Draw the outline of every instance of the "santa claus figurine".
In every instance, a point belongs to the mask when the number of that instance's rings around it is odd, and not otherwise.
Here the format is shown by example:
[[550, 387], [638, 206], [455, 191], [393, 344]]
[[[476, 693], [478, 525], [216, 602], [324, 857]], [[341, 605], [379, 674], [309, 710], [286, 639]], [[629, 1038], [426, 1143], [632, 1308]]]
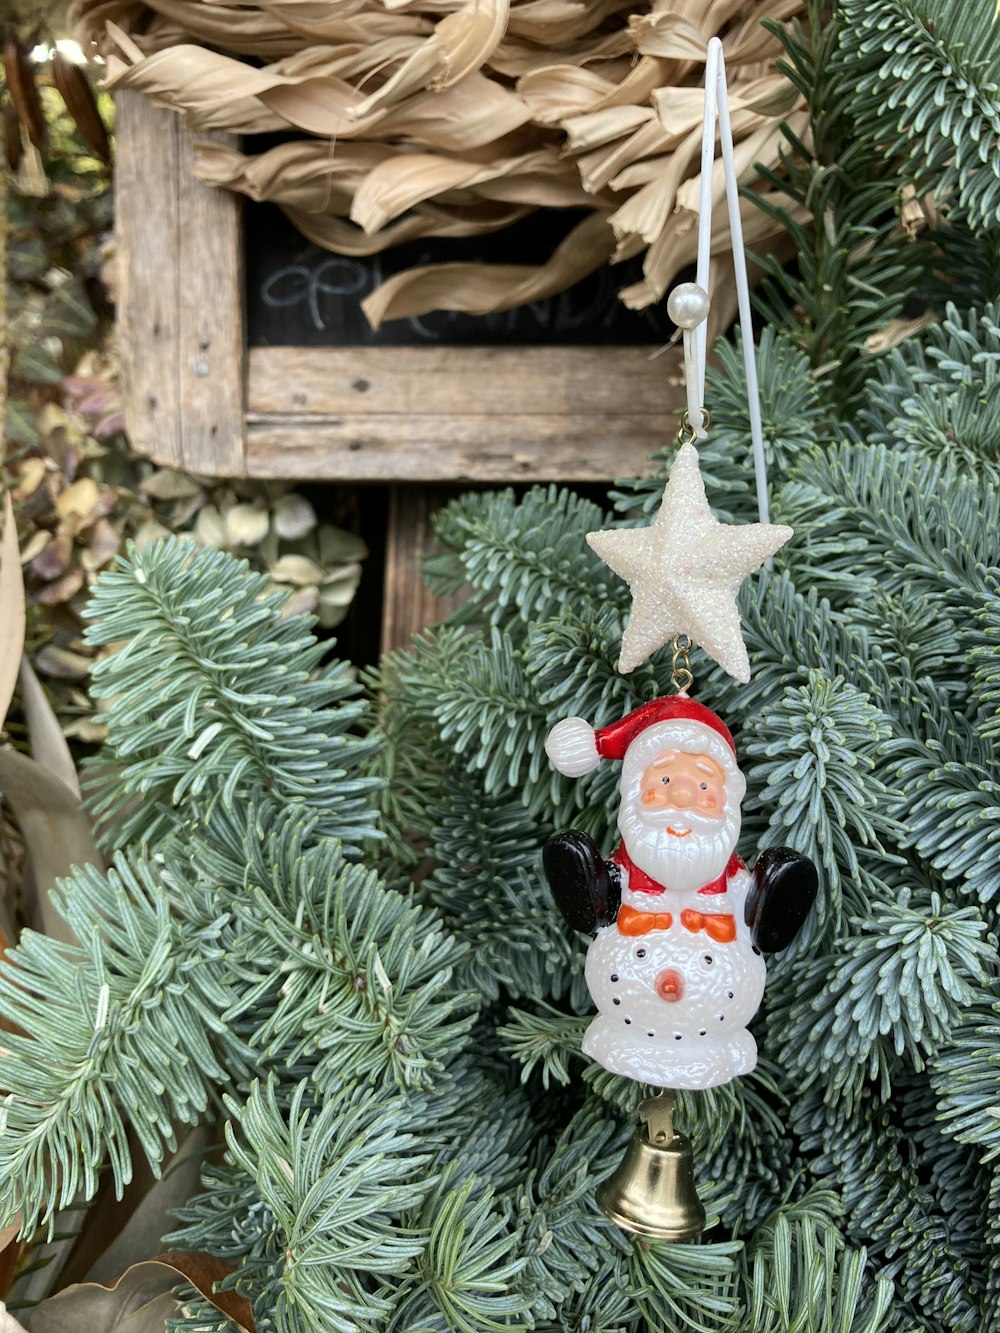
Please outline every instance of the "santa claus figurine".
[[817, 876], [812, 861], [786, 848], [763, 851], [751, 873], [736, 852], [746, 782], [738, 767], [733, 739], [722, 719], [683, 693], [646, 703], [620, 721], [595, 731], [583, 718], [570, 717], [554, 726], [545, 748], [557, 771], [576, 778], [596, 768], [602, 759], [622, 760], [618, 824], [622, 841], [606, 861], [589, 835], [573, 830], [552, 836], [544, 850], [544, 867], [556, 901], [570, 926], [594, 934], [586, 960], [586, 981], [598, 1011], [585, 1036], [583, 1050], [608, 1070], [659, 1088], [703, 1090], [752, 1071], [757, 1061], [756, 1043], [746, 1027], [761, 1003], [765, 981], [764, 951], [778, 951], [790, 944], [806, 917], [817, 891]]

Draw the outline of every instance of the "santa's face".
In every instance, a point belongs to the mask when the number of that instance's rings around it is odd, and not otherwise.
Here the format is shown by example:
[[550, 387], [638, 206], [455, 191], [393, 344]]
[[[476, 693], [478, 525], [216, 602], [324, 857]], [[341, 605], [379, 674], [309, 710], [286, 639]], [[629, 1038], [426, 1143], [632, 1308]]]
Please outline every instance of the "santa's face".
[[699, 888], [722, 874], [736, 846], [740, 829], [740, 801], [746, 786], [733, 761], [715, 746], [700, 749], [692, 736], [687, 745], [679, 743], [644, 754], [626, 756], [622, 782], [622, 796], [618, 824], [632, 862], [666, 888], [684, 892]]

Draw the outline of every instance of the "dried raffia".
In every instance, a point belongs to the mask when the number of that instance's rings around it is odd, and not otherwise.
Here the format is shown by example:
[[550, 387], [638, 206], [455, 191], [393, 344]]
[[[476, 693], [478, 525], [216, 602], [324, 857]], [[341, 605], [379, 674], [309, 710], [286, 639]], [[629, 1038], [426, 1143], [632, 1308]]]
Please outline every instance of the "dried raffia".
[[[182, 114], [192, 131], [229, 130], [245, 137], [244, 152], [214, 142], [199, 146], [196, 170], [205, 182], [279, 205], [309, 239], [337, 253], [366, 256], [415, 238], [473, 236], [501, 230], [538, 209], [570, 209], [585, 214], [543, 265], [446, 263], [396, 274], [369, 296], [363, 307], [373, 324], [442, 308], [483, 314], [556, 293], [605, 264], [642, 255], [643, 279], [622, 286], [624, 304], [639, 310], [659, 300], [677, 273], [694, 259], [705, 51], [710, 36], [724, 41], [740, 183], [765, 191], [757, 165], [778, 168], [782, 119], [805, 132], [797, 91], [775, 67], [777, 43], [760, 21], [794, 19], [805, 7], [799, 0], [430, 0], [75, 0], [79, 29], [106, 57], [108, 87], [136, 89]], [[757, 254], [781, 248], [787, 242], [776, 222], [743, 200], [744, 226]], [[288, 141], [254, 154], [245, 136], [283, 132]], [[712, 249], [728, 244], [723, 209]], [[712, 319], [727, 317], [731, 303], [722, 295]], [[712, 190], [721, 198], [721, 175]]]

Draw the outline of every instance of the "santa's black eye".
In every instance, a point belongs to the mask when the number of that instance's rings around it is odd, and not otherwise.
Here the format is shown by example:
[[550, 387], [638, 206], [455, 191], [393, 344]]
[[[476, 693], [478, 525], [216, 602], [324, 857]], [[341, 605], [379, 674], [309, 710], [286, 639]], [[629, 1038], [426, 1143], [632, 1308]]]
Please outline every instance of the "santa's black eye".
[[707, 790], [707, 784], [705, 783], [701, 783], [700, 786], [701, 790]]
[[668, 776], [664, 776], [662, 779], [662, 783], [665, 784], [669, 784], [670, 780]]

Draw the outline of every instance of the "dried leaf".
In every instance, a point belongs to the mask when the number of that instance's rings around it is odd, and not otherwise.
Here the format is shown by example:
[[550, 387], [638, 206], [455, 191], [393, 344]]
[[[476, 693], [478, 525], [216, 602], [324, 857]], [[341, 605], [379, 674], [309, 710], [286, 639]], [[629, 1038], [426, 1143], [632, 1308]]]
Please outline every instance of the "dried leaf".
[[3, 107], [3, 126], [5, 157], [11, 173], [17, 173], [22, 160], [24, 148], [21, 123], [12, 101], [5, 101]]
[[267, 571], [275, 583], [296, 585], [301, 587], [312, 584], [318, 585], [326, 576], [324, 569], [314, 561], [302, 555], [287, 554], [279, 558]]
[[8, 35], [4, 45], [4, 64], [7, 89], [19, 119], [35, 148], [41, 152], [46, 150], [46, 125], [34, 67], [26, 44], [16, 35]]
[[19, 674], [21, 700], [26, 716], [32, 757], [45, 769], [63, 782], [80, 798], [80, 786], [77, 772], [58, 719], [39, 681], [26, 657], [22, 657]]
[[54, 644], [48, 644], [37, 653], [34, 660], [39, 671], [52, 678], [66, 680], [83, 680], [90, 671], [91, 660], [88, 656]]
[[372, 94], [356, 108], [357, 116], [362, 117], [416, 90], [430, 87], [437, 91], [453, 86], [484, 64], [505, 34], [511, 0], [471, 0], [463, 8], [443, 18], [429, 38], [377, 92]]
[[224, 518], [226, 546], [255, 546], [266, 536], [270, 525], [270, 518], [265, 506], [254, 504], [237, 504], [227, 511]]
[[31, 1311], [25, 1333], [162, 1333], [165, 1320], [177, 1312], [179, 1303], [171, 1293], [181, 1278], [231, 1319], [240, 1333], [257, 1333], [248, 1301], [234, 1293], [214, 1291], [214, 1286], [229, 1274], [231, 1266], [210, 1256], [169, 1252], [156, 1258], [132, 1265], [112, 1287], [90, 1282], [75, 1284], [42, 1302]]
[[177, 1283], [177, 1271], [154, 1264], [142, 1264], [128, 1271], [113, 1288], [90, 1284], [74, 1284], [36, 1305], [26, 1316], [26, 1333], [163, 1333], [165, 1320], [178, 1313], [180, 1303], [170, 1292]]
[[324, 525], [319, 531], [319, 560], [327, 568], [337, 563], [361, 561], [367, 557], [368, 549], [362, 538], [358, 535], [330, 525]]
[[94, 573], [106, 566], [121, 548], [121, 534], [109, 519], [100, 517], [90, 529], [86, 548], [81, 557], [81, 562], [88, 573]]
[[[85, 580], [85, 574], [83, 568], [71, 569], [61, 577], [48, 584], [35, 595], [35, 600], [46, 605], [59, 605], [70, 601], [81, 589]], [[53, 544], [48, 549], [52, 549]]]
[[2, 727], [13, 694], [24, 644], [25, 614], [25, 599], [16, 526], [10, 494], [5, 492], [3, 533], [0, 539], [0, 625], [5, 627], [0, 652], [0, 727]]
[[162, 1237], [176, 1226], [175, 1210], [186, 1204], [199, 1189], [201, 1171], [207, 1153], [216, 1144], [217, 1132], [212, 1126], [202, 1125], [189, 1131], [167, 1163], [162, 1166], [162, 1174], [154, 1175], [151, 1169], [140, 1165], [120, 1198], [112, 1188], [103, 1188], [91, 1208], [81, 1243], [68, 1262], [63, 1277], [64, 1284], [76, 1281], [107, 1284], [160, 1248]]
[[88, 516], [97, 508], [100, 497], [100, 489], [96, 481], [89, 477], [83, 477], [68, 487], [58, 498], [56, 504], [57, 511], [63, 518], [73, 514], [83, 517]]
[[296, 493], [290, 493], [281, 497], [274, 505], [272, 519], [274, 529], [280, 537], [289, 540], [298, 540], [306, 536], [315, 528], [317, 521], [315, 512], [308, 500]]
[[[317, 138], [289, 140], [253, 157], [218, 143], [199, 146], [196, 171], [204, 181], [276, 203], [310, 240], [338, 254], [364, 256], [425, 237], [477, 236], [500, 230], [539, 207], [587, 210], [587, 244], [576, 260], [560, 251], [541, 267], [449, 264], [397, 274], [366, 300], [371, 323], [444, 308], [482, 315], [555, 293], [606, 261], [644, 254], [644, 280], [626, 289], [625, 300], [640, 307], [660, 297], [664, 279], [689, 248], [689, 223], [683, 215], [697, 186], [698, 154], [691, 147], [701, 127], [706, 40], [718, 33], [725, 48], [735, 140], [771, 169], [779, 166], [779, 120], [796, 111], [799, 94], [774, 65], [780, 45], [760, 20], [788, 21], [804, 12], [804, 0], [722, 0], [708, 5], [659, 0], [638, 9], [623, 0], [425, 0], [270, 0], [156, 1], [157, 17], [131, 35], [122, 28], [137, 19], [127, 0], [76, 0], [86, 27], [110, 15], [107, 61], [108, 85], [133, 87], [182, 112], [192, 127], [230, 129], [244, 135], [291, 126]], [[766, 248], [779, 243], [770, 222], [760, 234]]]
[[607, 261], [614, 249], [613, 234], [604, 216], [592, 215], [575, 227], [546, 264], [537, 267], [521, 265], [481, 265], [453, 263], [412, 269], [391, 277], [362, 302], [362, 309], [374, 329], [385, 320], [423, 314], [436, 309], [451, 309], [479, 314], [507, 309], [563, 291]]
[[191, 477], [183, 473], [165, 467], [158, 469], [140, 483], [139, 488], [141, 493], [157, 500], [173, 500], [202, 494], [203, 487]]
[[44, 458], [37, 456], [30, 456], [21, 462], [17, 475], [18, 479], [13, 494], [15, 499], [20, 500], [26, 499], [37, 491], [45, 478], [47, 470], [47, 463]]
[[141, 550], [152, 541], [168, 538], [174, 535], [154, 518], [150, 518], [143, 521], [135, 533], [134, 540], [137, 547]]
[[49, 895], [58, 880], [66, 875], [73, 865], [103, 865], [102, 859], [95, 843], [89, 819], [82, 808], [79, 797], [66, 783], [49, 772], [34, 760], [14, 750], [0, 750], [0, 789], [12, 809], [28, 851], [35, 885], [35, 900], [26, 903], [26, 915], [31, 925], [55, 939], [67, 942], [74, 939], [67, 923], [54, 909]]
[[107, 130], [100, 115], [94, 95], [84, 71], [78, 65], [71, 61], [56, 47], [51, 62], [54, 83], [84, 143], [106, 164], [110, 164], [111, 152]]

